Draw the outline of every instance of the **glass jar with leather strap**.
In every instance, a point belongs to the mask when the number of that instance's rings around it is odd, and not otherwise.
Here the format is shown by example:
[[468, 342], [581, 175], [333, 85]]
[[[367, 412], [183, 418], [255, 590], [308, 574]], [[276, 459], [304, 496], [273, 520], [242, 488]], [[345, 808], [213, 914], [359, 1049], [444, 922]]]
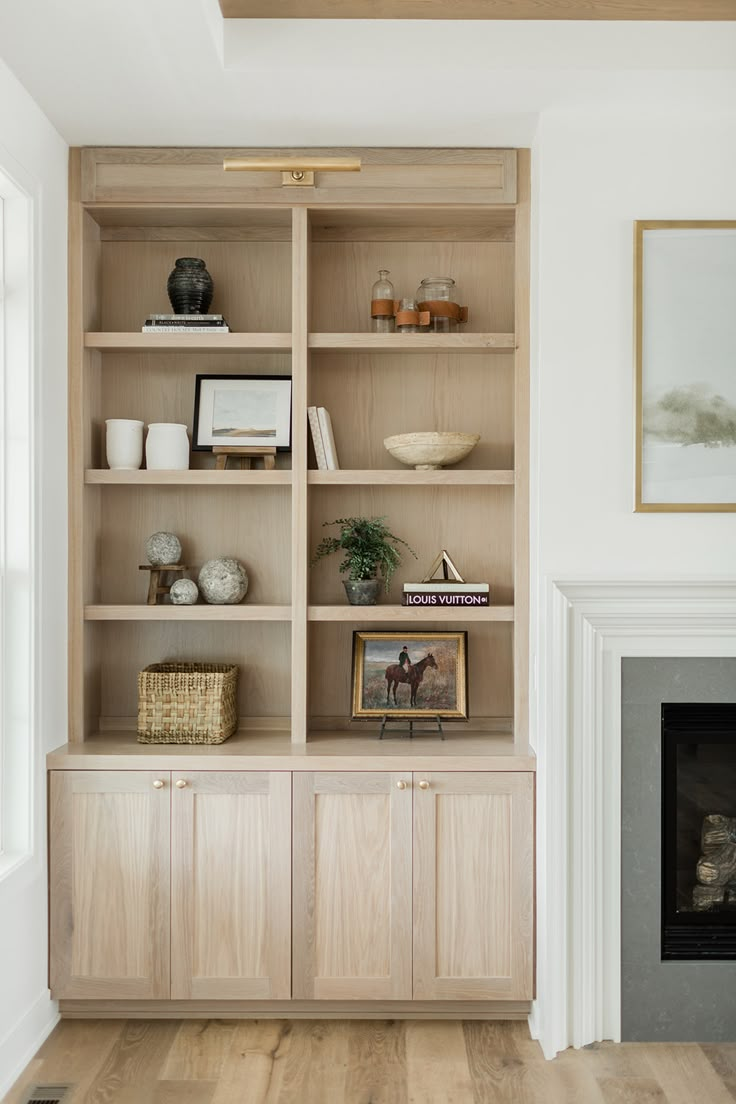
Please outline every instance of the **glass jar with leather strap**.
[[458, 294], [454, 279], [444, 276], [432, 276], [423, 279], [416, 295], [417, 305], [420, 312], [428, 312], [430, 317], [429, 332], [442, 333], [456, 332], [459, 323], [467, 321], [468, 314], [467, 307], [459, 306]]

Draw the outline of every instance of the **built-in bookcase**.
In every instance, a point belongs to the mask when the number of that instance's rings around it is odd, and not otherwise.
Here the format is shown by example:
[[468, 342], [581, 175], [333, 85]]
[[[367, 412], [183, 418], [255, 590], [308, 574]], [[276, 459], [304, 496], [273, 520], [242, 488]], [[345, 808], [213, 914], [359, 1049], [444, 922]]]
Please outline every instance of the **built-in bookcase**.
[[[349, 722], [352, 631], [366, 626], [468, 629], [471, 721], [461, 731], [504, 733], [520, 747], [527, 742], [528, 614], [528, 159], [526, 151], [365, 151], [365, 182], [348, 188], [330, 172], [314, 188], [282, 187], [279, 173], [257, 182], [219, 183], [216, 151], [77, 150], [72, 152], [70, 237], [70, 741], [134, 738], [138, 669], [166, 658], [235, 661], [241, 667], [239, 712], [244, 730], [275, 730], [298, 744], [323, 731], [373, 733], [372, 726]], [[215, 472], [212, 455], [195, 451], [188, 472], [110, 472], [104, 462], [104, 422], [112, 417], [191, 423], [197, 373], [291, 375], [293, 379], [292, 451], [278, 454], [275, 472]], [[334, 558], [308, 568], [325, 521], [356, 514], [383, 515], [420, 557], [406, 559], [377, 607], [347, 606]], [[246, 564], [251, 585], [240, 606], [148, 607], [142, 564], [146, 537], [161, 528], [181, 535], [186, 563], [196, 566], [216, 555], [234, 555]], [[441, 272], [454, 276], [470, 318], [457, 335], [377, 335], [370, 332], [369, 296], [378, 268], [389, 268], [398, 295], [412, 295], [423, 276]], [[226, 315], [229, 335], [141, 334], [147, 313], [167, 310], [166, 280], [177, 256], [203, 256], [216, 284], [212, 309]], [[491, 582], [492, 606], [461, 611], [400, 607], [401, 583], [420, 576], [444, 546], [468, 578]], [[442, 472], [414, 472], [393, 461], [381, 443], [390, 434], [426, 429], [477, 431], [482, 440], [464, 462]], [[325, 406], [331, 413], [341, 470], [316, 471], [306, 428], [308, 404]]]

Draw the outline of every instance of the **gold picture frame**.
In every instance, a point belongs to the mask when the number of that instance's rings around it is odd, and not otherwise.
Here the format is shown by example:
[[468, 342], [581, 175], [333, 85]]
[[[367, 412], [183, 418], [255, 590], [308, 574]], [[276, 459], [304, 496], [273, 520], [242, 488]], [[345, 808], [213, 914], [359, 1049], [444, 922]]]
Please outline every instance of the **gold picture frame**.
[[[352, 719], [437, 717], [464, 720], [469, 718], [468, 695], [467, 631], [369, 631], [355, 630], [353, 636]], [[410, 655], [402, 667], [399, 661], [403, 651]]]
[[[728, 431], [728, 440], [718, 440], [718, 411], [736, 410], [736, 381], [732, 395], [721, 393], [727, 359], [730, 354], [736, 367], [736, 343], [726, 329], [727, 347], [721, 347], [707, 369], [704, 355], [692, 357], [692, 377], [687, 381], [687, 351], [707, 335], [711, 342], [718, 340], [713, 331], [727, 326], [736, 300], [736, 220], [639, 220], [634, 223], [635, 455], [635, 512], [736, 512], [736, 479], [733, 491], [717, 491], [728, 484], [729, 474], [718, 471], [728, 465], [721, 449], [726, 443], [736, 462], [736, 442]], [[689, 280], [692, 290], [687, 309], [677, 309]], [[718, 306], [720, 296], [730, 297], [731, 309], [726, 315]], [[724, 268], [720, 254], [725, 250], [729, 261]], [[714, 256], [709, 266], [707, 241]], [[669, 368], [672, 374], [668, 384], [664, 374]], [[731, 272], [730, 279], [723, 285], [723, 275]]]

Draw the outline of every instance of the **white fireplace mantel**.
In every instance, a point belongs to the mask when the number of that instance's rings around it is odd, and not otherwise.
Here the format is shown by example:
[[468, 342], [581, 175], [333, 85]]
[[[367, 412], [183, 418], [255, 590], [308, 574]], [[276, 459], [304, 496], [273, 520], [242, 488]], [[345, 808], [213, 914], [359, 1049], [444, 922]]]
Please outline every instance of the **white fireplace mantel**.
[[621, 1017], [620, 902], [621, 810], [621, 662], [624, 657], [736, 657], [736, 579], [580, 580], [548, 579], [540, 613], [540, 676], [537, 703], [538, 798], [537, 829], [537, 997], [530, 1023], [548, 1058], [570, 1046], [578, 1047], [606, 1039], [619, 1041]]

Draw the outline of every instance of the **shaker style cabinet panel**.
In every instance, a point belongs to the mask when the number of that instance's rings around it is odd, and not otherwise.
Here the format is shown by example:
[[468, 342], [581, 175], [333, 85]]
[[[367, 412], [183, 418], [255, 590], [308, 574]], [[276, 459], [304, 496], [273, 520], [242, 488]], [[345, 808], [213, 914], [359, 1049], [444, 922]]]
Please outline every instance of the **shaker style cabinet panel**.
[[172, 772], [172, 999], [288, 999], [291, 995], [291, 774], [287, 772]]
[[51, 773], [50, 806], [50, 986], [54, 998], [168, 998], [169, 994], [170, 785], [168, 772], [126, 771], [67, 771]]
[[412, 997], [411, 952], [411, 862], [412, 790], [407, 773], [294, 773], [293, 997], [299, 999], [351, 1000], [406, 1000]]
[[414, 998], [452, 1000], [531, 999], [533, 995], [533, 874], [534, 852], [533, 774], [528, 773], [437, 773], [414, 775]]

